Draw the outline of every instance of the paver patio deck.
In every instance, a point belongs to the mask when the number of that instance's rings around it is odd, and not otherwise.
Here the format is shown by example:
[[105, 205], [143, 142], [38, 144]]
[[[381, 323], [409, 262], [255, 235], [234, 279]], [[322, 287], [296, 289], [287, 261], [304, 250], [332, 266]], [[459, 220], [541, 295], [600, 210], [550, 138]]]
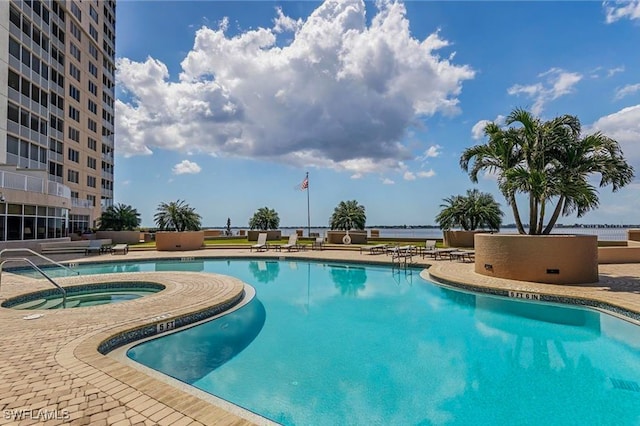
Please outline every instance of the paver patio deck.
[[[124, 303], [65, 310], [41, 311], [25, 311], [0, 308], [0, 326], [4, 333], [0, 349], [0, 424], [15, 424], [130, 425], [134, 424], [185, 425], [211, 424], [236, 425], [269, 422], [256, 417], [245, 417], [185, 390], [174, 387], [110, 356], [101, 355], [97, 350], [98, 345], [107, 338], [130, 329], [198, 311], [229, 301], [243, 291], [243, 284], [235, 278], [192, 272], [152, 272], [148, 273], [122, 273], [110, 276], [87, 276], [59, 279], [64, 286], [117, 279], [160, 282], [167, 287], [162, 292]], [[600, 301], [640, 314], [640, 264], [600, 265], [600, 282], [593, 284], [568, 286], [532, 283], [491, 278], [473, 273], [473, 264], [448, 261], [419, 260], [432, 265], [429, 272], [434, 278], [470, 286], [549, 294]], [[310, 258], [315, 259], [391, 263], [391, 256], [362, 254], [357, 251], [330, 250], [283, 253], [267, 252], [251, 253], [247, 249], [213, 249], [185, 252], [130, 251], [126, 256], [104, 255], [75, 259], [78, 263], [89, 261], [130, 261], [148, 259], [194, 257]], [[0, 301], [23, 293], [52, 288], [47, 282], [4, 272], [0, 289]], [[30, 313], [43, 313], [43, 317], [32, 320], [22, 319]]]

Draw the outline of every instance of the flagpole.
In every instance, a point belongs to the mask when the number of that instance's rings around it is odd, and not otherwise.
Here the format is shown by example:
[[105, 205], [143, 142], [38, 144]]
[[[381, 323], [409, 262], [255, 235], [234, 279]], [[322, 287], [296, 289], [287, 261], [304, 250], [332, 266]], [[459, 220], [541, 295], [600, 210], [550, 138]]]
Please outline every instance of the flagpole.
[[310, 237], [310, 211], [309, 192], [309, 183], [308, 179], [309, 175], [309, 172], [306, 172], [307, 190], [307, 199], [308, 219], [308, 237]]

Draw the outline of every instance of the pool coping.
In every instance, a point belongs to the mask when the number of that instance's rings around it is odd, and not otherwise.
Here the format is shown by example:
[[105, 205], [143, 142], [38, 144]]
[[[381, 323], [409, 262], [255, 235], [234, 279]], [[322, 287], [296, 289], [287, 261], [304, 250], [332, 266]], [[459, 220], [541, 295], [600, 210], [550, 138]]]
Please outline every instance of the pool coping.
[[[204, 424], [262, 424], [262, 418], [243, 416], [227, 406], [218, 406], [211, 401], [164, 382], [139, 368], [120, 362], [111, 355], [104, 356], [97, 351], [98, 346], [108, 337], [153, 319], [158, 323], [170, 319], [166, 314], [191, 313], [211, 306], [212, 300], [220, 300], [220, 295], [204, 300], [208, 290], [201, 286], [175, 282], [169, 290], [185, 290], [193, 302], [187, 306], [182, 303], [185, 296], [164, 298], [163, 303], [149, 311], [137, 309], [96, 328], [81, 322], [90, 322], [92, 315], [80, 315], [77, 335], [70, 336], [69, 324], [58, 314], [46, 314], [50, 320], [44, 332], [36, 321], [25, 321], [20, 318], [26, 312], [0, 308], [0, 326], [4, 326], [13, 340], [1, 344], [0, 361], [0, 406], [4, 411], [27, 409], [65, 411], [69, 416], [58, 423], [68, 424], [169, 424], [173, 425]], [[640, 265], [599, 265], [604, 274], [604, 282], [582, 286], [561, 286], [494, 279], [473, 273], [473, 264], [420, 258], [412, 266], [430, 269], [421, 273], [444, 284], [476, 292], [493, 293], [502, 296], [510, 291], [558, 297], [549, 301], [565, 300], [574, 301], [595, 300], [603, 306], [614, 306], [640, 316]], [[101, 263], [173, 260], [191, 261], [201, 259], [302, 260], [390, 266], [390, 256], [361, 254], [356, 251], [324, 251], [269, 253], [249, 253], [244, 249], [213, 249], [190, 252], [130, 252], [126, 257], [105, 255], [67, 260], [63, 263]], [[24, 284], [31, 289], [47, 288], [47, 283], [34, 284], [35, 280], [7, 273], [2, 277], [14, 283], [2, 284], [2, 300], [10, 293], [24, 292]], [[115, 305], [142, 306], [134, 303], [163, 294], [157, 294]], [[216, 280], [237, 279], [214, 274], [203, 273]], [[179, 272], [180, 282], [188, 274], [204, 274], [197, 272]], [[19, 336], [13, 336], [12, 332], [29, 338], [25, 346]], [[30, 339], [41, 339], [41, 346], [33, 346]], [[145, 282], [153, 273], [143, 272]], [[118, 281], [127, 273], [117, 273]], [[73, 309], [83, 311], [95, 307]]]

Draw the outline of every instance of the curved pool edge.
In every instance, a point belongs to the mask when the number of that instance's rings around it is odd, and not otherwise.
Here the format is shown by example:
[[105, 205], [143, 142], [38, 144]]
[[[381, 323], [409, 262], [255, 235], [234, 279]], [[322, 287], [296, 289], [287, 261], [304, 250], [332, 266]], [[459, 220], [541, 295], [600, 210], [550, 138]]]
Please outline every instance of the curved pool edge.
[[[626, 304], [624, 300], [620, 300], [616, 303], [612, 302], [610, 297], [603, 297], [602, 287], [585, 285], [580, 286], [557, 284], [538, 283], [483, 276], [474, 272], [472, 268], [460, 268], [461, 264], [455, 265], [450, 263], [434, 263], [430, 268], [423, 270], [420, 274], [422, 278], [429, 280], [438, 284], [470, 292], [525, 301], [560, 304], [595, 309], [630, 322], [640, 326], [640, 312]], [[588, 290], [593, 287], [593, 291]]]

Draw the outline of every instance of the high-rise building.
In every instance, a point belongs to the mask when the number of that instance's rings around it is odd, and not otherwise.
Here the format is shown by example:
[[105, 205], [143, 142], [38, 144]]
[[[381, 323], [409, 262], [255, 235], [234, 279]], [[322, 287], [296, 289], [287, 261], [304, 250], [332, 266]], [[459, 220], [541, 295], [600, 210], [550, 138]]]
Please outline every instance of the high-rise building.
[[65, 237], [94, 227], [103, 210], [113, 204], [115, 64], [115, 0], [10, 0], [0, 2], [0, 247], [17, 245], [28, 246], [41, 240]]

